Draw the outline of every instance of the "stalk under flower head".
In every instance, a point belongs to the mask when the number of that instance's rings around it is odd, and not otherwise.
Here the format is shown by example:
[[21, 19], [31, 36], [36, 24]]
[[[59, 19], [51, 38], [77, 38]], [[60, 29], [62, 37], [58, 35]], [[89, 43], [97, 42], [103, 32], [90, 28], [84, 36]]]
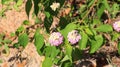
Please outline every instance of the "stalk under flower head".
[[58, 46], [63, 43], [63, 37], [61, 33], [59, 32], [54, 32], [50, 35], [49, 40], [50, 44], [53, 46]]
[[78, 32], [77, 30], [71, 30], [73, 31], [69, 32], [67, 37], [69, 42], [72, 44], [76, 44], [81, 38], [81, 36]]

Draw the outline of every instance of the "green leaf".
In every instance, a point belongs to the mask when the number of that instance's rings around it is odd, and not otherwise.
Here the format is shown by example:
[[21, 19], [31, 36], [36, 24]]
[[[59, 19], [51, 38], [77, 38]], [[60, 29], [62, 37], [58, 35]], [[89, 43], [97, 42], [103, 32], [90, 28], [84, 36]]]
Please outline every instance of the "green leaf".
[[69, 32], [77, 28], [77, 25], [73, 23], [69, 23], [65, 28], [66, 29], [61, 30], [61, 32], [67, 41], [67, 36]]
[[55, 58], [57, 56], [60, 51], [59, 49], [56, 49], [55, 46], [53, 50], [52, 48], [51, 58]]
[[120, 42], [118, 42], [118, 53], [120, 56]]
[[112, 41], [118, 40], [118, 39], [120, 36], [120, 34], [116, 32], [113, 32], [112, 35]]
[[11, 32], [13, 33], [10, 33], [10, 36], [13, 37], [15, 36], [15, 33]]
[[108, 3], [108, 0], [103, 0], [103, 4], [104, 4], [106, 9], [107, 9], [110, 13], [111, 9]]
[[78, 48], [73, 48], [72, 55], [73, 62], [74, 61], [76, 61], [81, 59], [82, 57], [83, 59], [83, 50], [81, 50]]
[[3, 63], [3, 61], [4, 60], [0, 59], [0, 63]]
[[60, 29], [63, 29], [70, 23], [67, 18], [64, 17], [60, 17], [60, 19], [59, 23]]
[[119, 11], [120, 7], [119, 9], [119, 4], [115, 3], [114, 3], [112, 7], [112, 16], [115, 17], [116, 17], [116, 15]]
[[50, 13], [46, 11], [45, 10], [45, 14], [48, 19], [50, 17]]
[[95, 0], [90, 0], [90, 4], [89, 2], [88, 6], [89, 8], [92, 4], [93, 6], [93, 4]]
[[98, 18], [100, 19], [102, 15], [103, 14], [105, 9], [105, 5], [104, 4], [102, 5], [101, 6], [98, 10], [97, 13]]
[[40, 34], [40, 29], [37, 29], [35, 33], [34, 38], [35, 39], [34, 43], [37, 49], [39, 50], [43, 47], [44, 43], [44, 39], [43, 35]]
[[51, 60], [53, 59], [48, 57], [46, 58], [45, 59], [42, 64], [42, 67], [52, 67], [53, 61]]
[[80, 6], [79, 10], [81, 14], [84, 10], [85, 12], [85, 10], [87, 6], [85, 5], [81, 5], [81, 8]]
[[17, 0], [17, 1], [16, 5], [19, 6], [21, 6], [23, 2], [23, 0]]
[[23, 23], [25, 25], [29, 25], [30, 23], [28, 20], [24, 20]]
[[19, 11], [19, 9], [17, 5], [16, 4], [13, 6], [16, 11]]
[[35, 23], [37, 24], [42, 23], [41, 19], [40, 19], [37, 17], [36, 16]]
[[5, 35], [4, 33], [0, 33], [0, 39], [3, 39]]
[[102, 22], [98, 19], [93, 19], [93, 24], [100, 24]]
[[89, 35], [93, 35], [93, 33], [90, 28], [85, 28], [85, 32]]
[[116, 3], [114, 3], [112, 9], [113, 7], [113, 10], [114, 12], [119, 10], [119, 5]]
[[6, 45], [5, 43], [4, 48], [6, 52], [6, 55], [10, 54], [9, 53], [9, 48], [7, 44]]
[[51, 55], [52, 49], [51, 51], [52, 47], [53, 46], [49, 46], [44, 49], [45, 57], [50, 57]]
[[48, 34], [50, 32], [50, 28], [52, 24], [53, 20], [53, 17], [52, 16], [49, 18], [46, 17], [44, 21], [44, 25]]
[[74, 67], [71, 62], [67, 60], [68, 61], [63, 62], [61, 66], [59, 67]]
[[63, 62], [69, 60], [69, 59], [68, 55], [64, 55], [66, 56], [60, 61]]
[[7, 39], [3, 40], [4, 43], [9, 44], [12, 42], [10, 39]]
[[69, 44], [67, 44], [66, 47], [66, 55], [68, 55], [70, 61], [72, 62], [72, 46]]
[[34, 4], [34, 12], [36, 15], [36, 17], [39, 11], [39, 8], [38, 3], [39, 5], [40, 0], [33, 0]]
[[80, 14], [80, 16], [83, 20], [85, 15], [88, 11], [87, 10], [83, 12]]
[[53, 63], [57, 65], [57, 63], [58, 65], [61, 60], [61, 58], [54, 58], [54, 62]]
[[15, 43], [13, 46], [16, 48], [19, 48], [20, 46], [20, 44], [19, 43]]
[[80, 50], [81, 50], [85, 49], [87, 44], [88, 38], [87, 34], [85, 32], [84, 34], [84, 30], [81, 34], [81, 38], [82, 38], [79, 42], [79, 46]]
[[29, 14], [32, 7], [32, 1], [31, 0], [27, 0], [26, 4], [25, 5], [25, 10], [27, 14], [28, 18], [29, 16]]
[[24, 26], [20, 26], [17, 30], [16, 33], [18, 33], [18, 34], [24, 31], [25, 30]]
[[112, 26], [108, 24], [104, 24], [102, 25], [101, 25], [95, 29], [98, 31], [101, 32], [112, 32], [113, 30]]
[[2, 5], [3, 4], [7, 4], [6, 5], [10, 4], [10, 2], [14, 1], [12, 0], [1, 0]]
[[18, 38], [18, 41], [20, 45], [24, 47], [28, 44], [29, 40], [28, 35], [25, 33], [21, 34]]
[[5, 11], [8, 10], [9, 7], [5, 7], [7, 8], [1, 8], [0, 12], [0, 16], [3, 17], [5, 15]]
[[2, 44], [0, 44], [0, 47], [2, 47]]
[[102, 35], [98, 35], [94, 37], [96, 39], [94, 40], [89, 41], [91, 42], [90, 54], [91, 53], [93, 53], [99, 49], [103, 43], [103, 39]]
[[45, 56], [48, 57], [55, 58], [57, 56], [60, 51], [58, 48], [57, 50], [55, 46], [47, 46], [49, 47], [45, 48]]
[[60, 3], [60, 6], [64, 5], [65, 1], [66, 0], [57, 0], [58, 3]]

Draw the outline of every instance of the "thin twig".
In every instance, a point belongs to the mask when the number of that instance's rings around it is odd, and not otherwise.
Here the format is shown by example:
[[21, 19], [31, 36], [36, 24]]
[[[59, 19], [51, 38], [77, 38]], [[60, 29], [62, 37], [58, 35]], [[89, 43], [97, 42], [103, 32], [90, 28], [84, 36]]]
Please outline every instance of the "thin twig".
[[96, 2], [99, 0], [95, 0], [93, 4], [90, 8], [89, 10], [82, 19], [81, 21], [80, 19], [80, 22], [84, 22], [83, 21], [88, 15], [96, 4]]

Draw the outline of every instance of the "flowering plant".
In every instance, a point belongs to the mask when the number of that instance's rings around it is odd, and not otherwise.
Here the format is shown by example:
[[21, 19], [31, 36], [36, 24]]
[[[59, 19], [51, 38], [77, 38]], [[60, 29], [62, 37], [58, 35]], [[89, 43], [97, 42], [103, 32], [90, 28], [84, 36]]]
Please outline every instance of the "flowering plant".
[[[25, 10], [28, 17], [28, 18], [32, 18], [31, 17], [35, 20], [33, 24], [29, 24], [30, 22], [26, 20], [23, 23], [16, 31], [15, 35], [18, 36], [18, 42], [13, 45], [17, 48], [19, 48], [19, 46], [23, 46], [24, 49], [27, 46], [28, 42], [34, 43], [36, 49], [40, 56], [45, 56], [45, 58], [43, 62], [42, 63], [42, 67], [76, 67], [76, 65], [80, 65], [77, 63], [82, 62], [81, 59], [83, 59], [86, 54], [90, 56], [95, 54], [100, 53], [101, 48], [102, 48], [107, 45], [111, 45], [115, 47], [115, 51], [117, 51], [119, 55], [120, 53], [120, 40], [119, 42], [120, 36], [120, 21], [119, 17], [120, 13], [120, 6], [119, 4], [120, 0], [25, 0]], [[22, 4], [23, 0], [12, 0], [16, 2], [14, 8], [17, 8]], [[10, 4], [10, 2], [6, 2], [9, 0], [2, 0], [2, 4]], [[5, 40], [1, 41], [0, 39], [0, 44], [6, 44]], [[3, 15], [3, 11], [7, 11], [5, 9], [0, 12], [0, 16]], [[1, 39], [4, 39], [3, 35]]]
[[[100, 1], [96, 0], [88, 1], [81, 1], [73, 0], [68, 1], [64, 0], [54, 0], [50, 1], [44, 0], [46, 1], [40, 0], [41, 1], [33, 0], [34, 4], [34, 13], [36, 16], [37, 20], [42, 20], [41, 23], [38, 24], [43, 25], [41, 30], [44, 31], [44, 32], [40, 34], [40, 33], [36, 31], [37, 33], [34, 38], [35, 38], [35, 44], [39, 54], [45, 56], [45, 59], [42, 65], [44, 67], [50, 67], [54, 65], [64, 67], [69, 67], [74, 66], [74, 61], [77, 60], [77, 61], [80, 60], [82, 50], [83, 51], [87, 49], [85, 48], [89, 48], [88, 51], [90, 54], [94, 54], [107, 40], [106, 39], [106, 38], [108, 39], [108, 41], [114, 41], [118, 39], [119, 37], [119, 33], [118, 35], [120, 25], [119, 21], [113, 23], [113, 26], [111, 25], [109, 20], [112, 19], [108, 16], [114, 17], [112, 18], [116, 17], [117, 13], [116, 11], [120, 10], [119, 9], [118, 4], [114, 4], [114, 5], [111, 9], [108, 2], [107, 1], [107, 0]], [[27, 7], [31, 5], [29, 4], [32, 3], [32, 0], [28, 0], [26, 3], [26, 12], [29, 18], [29, 16], [30, 10], [27, 10]], [[105, 36], [106, 34], [109, 35], [113, 36], [112, 39], [107, 38], [106, 36]], [[109, 19], [105, 19], [103, 16], [107, 17], [106, 16], [107, 14], [108, 18]], [[118, 32], [111, 33], [115, 30]], [[30, 9], [32, 8], [32, 4], [29, 8]], [[115, 35], [114, 34], [114, 33], [118, 34], [117, 36]], [[42, 13], [42, 18], [41, 15], [39, 13]], [[115, 6], [116, 8], [116, 9], [114, 8]], [[109, 12], [110, 14], [110, 15], [108, 14]], [[47, 37], [47, 38], [44, 37], [48, 36]], [[38, 41], [42, 40], [41, 41], [41, 42]], [[120, 53], [119, 50], [118, 53]], [[47, 63], [48, 61], [49, 63], [49, 64]]]

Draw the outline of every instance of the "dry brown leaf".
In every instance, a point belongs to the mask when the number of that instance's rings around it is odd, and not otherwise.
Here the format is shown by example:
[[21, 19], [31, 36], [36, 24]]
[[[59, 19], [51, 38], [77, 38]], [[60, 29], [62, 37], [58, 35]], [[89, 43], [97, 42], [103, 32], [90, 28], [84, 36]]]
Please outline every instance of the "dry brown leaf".
[[60, 19], [54, 16], [53, 19], [52, 26], [51, 24], [50, 30], [51, 30], [57, 27], [59, 23], [60, 20], [58, 20]]

